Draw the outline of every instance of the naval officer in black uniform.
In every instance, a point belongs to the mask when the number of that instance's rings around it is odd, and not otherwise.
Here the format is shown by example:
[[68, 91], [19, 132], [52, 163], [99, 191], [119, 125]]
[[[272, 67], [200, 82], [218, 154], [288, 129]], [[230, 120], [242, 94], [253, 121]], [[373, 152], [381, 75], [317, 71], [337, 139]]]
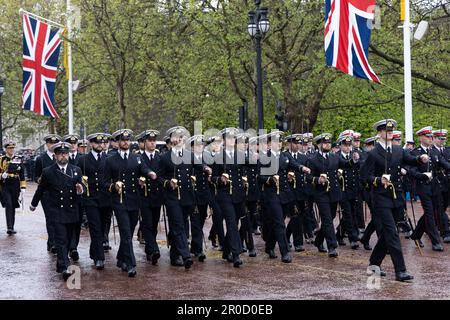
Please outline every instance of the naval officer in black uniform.
[[120, 243], [119, 250], [117, 254], [117, 266], [123, 270], [128, 272], [129, 277], [136, 277], [136, 262], [133, 247], [132, 237], [138, 220], [139, 204], [139, 177], [142, 176], [152, 179], [158, 178], [155, 173], [149, 170], [141, 158], [130, 151], [130, 142], [133, 132], [128, 129], [121, 129], [113, 133], [112, 137], [118, 144], [118, 152], [106, 158], [104, 178], [104, 187], [111, 195], [113, 211], [116, 216], [120, 234]]
[[429, 161], [429, 157], [425, 155], [415, 157], [410, 154], [399, 146], [393, 146], [392, 141], [393, 131], [396, 126], [396, 121], [392, 119], [383, 119], [374, 124], [374, 128], [378, 133], [379, 140], [373, 150], [369, 152], [364, 164], [364, 170], [361, 171], [361, 180], [371, 187], [371, 195], [372, 205], [371, 209], [372, 217], [376, 229], [379, 236], [377, 243], [372, 252], [368, 273], [375, 272], [382, 276], [386, 273], [380, 269], [380, 267], [388, 251], [394, 264], [396, 280], [401, 281], [413, 280], [413, 276], [407, 272], [400, 241], [394, 218], [396, 210], [403, 210], [404, 206], [404, 201], [402, 189], [402, 183], [400, 179], [401, 173], [401, 169], [406, 165], [416, 166]]
[[54, 145], [51, 150], [54, 152], [56, 163], [44, 169], [42, 173], [38, 187], [34, 195], [29, 210], [34, 211], [39, 203], [43, 198], [44, 193], [48, 195], [47, 202], [47, 213], [48, 217], [53, 223], [55, 234], [55, 245], [57, 253], [57, 257], [56, 272], [62, 273], [64, 281], [68, 279], [70, 274], [67, 270], [70, 264], [68, 257], [70, 243], [74, 233], [74, 229], [79, 222], [79, 197], [83, 192], [84, 189], [81, 183], [82, 175], [80, 168], [69, 163], [69, 152], [71, 149], [71, 145], [65, 142], [61, 142]]

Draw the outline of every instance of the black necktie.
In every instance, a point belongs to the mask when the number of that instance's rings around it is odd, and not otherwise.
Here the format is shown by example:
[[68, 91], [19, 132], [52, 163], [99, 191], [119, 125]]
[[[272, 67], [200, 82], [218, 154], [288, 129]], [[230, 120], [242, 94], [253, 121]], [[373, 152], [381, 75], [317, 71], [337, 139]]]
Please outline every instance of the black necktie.
[[349, 155], [347, 155], [345, 156], [346, 160], [349, 160]]
[[152, 161], [154, 156], [152, 153], [150, 156], [150, 160]]
[[328, 159], [328, 153], [325, 153], [324, 156], [325, 159]]
[[65, 174], [65, 170], [62, 166], [61, 171], [64, 175]]
[[72, 161], [76, 160], [75, 159], [75, 155], [73, 153], [71, 157]]
[[294, 159], [297, 160], [297, 153], [294, 154]]
[[99, 163], [101, 159], [101, 155], [99, 152], [97, 155], [97, 160]]
[[182, 157], [183, 153], [182, 155], [182, 151], [179, 151], [178, 154], [179, 157]]
[[387, 147], [387, 152], [390, 153], [391, 153], [391, 147]]
[[124, 153], [124, 160], [127, 161], [127, 153]]

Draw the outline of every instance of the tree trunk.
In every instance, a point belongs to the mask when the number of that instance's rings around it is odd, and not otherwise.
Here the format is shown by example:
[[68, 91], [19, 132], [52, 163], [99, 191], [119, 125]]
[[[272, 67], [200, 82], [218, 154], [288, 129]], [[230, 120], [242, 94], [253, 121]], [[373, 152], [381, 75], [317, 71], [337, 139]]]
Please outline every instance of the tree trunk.
[[119, 128], [122, 129], [126, 128], [127, 124], [126, 119], [126, 112], [125, 97], [124, 86], [123, 82], [118, 82], [117, 85], [117, 94], [119, 107], [120, 115], [119, 124]]

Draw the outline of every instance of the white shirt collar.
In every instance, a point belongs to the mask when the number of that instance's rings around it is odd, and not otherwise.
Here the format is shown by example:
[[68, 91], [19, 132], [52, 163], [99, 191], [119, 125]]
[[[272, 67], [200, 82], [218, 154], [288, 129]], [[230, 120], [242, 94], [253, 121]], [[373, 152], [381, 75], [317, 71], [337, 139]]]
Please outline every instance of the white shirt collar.
[[77, 151], [73, 152], [70, 152], [69, 156], [72, 158], [73, 156], [76, 157], [77, 155]]
[[125, 152], [127, 155], [127, 159], [129, 158], [129, 154], [130, 154], [129, 150], [126, 151], [120, 150], [119, 151], [120, 156], [124, 159]]
[[153, 154], [153, 158], [154, 157], [156, 152], [155, 151], [151, 152], [150, 152], [146, 150], [145, 149], [145, 153], [149, 159], [150, 159]]
[[60, 169], [64, 168], [64, 172], [67, 172], [67, 168], [68, 164], [67, 164], [63, 166], [61, 166], [58, 164], [59, 169], [62, 170]]
[[47, 154], [52, 160], [53, 158], [54, 153], [48, 150], [47, 149]]
[[226, 152], [227, 156], [231, 158], [234, 154], [234, 150], [232, 150], [226, 149]]
[[351, 153], [345, 153], [341, 151], [341, 153], [344, 158], [351, 155], [349, 154]]
[[92, 155], [93, 155], [96, 160], [98, 159], [98, 155], [99, 155], [103, 154], [101, 152], [99, 153], [94, 150], [91, 150]]
[[171, 149], [174, 154], [178, 156], [180, 152], [183, 153], [183, 149], [171, 148], [173, 149]]
[[388, 148], [389, 146], [392, 151], [392, 143], [387, 142], [389, 143], [386, 144], [385, 142], [379, 142], [379, 143], [382, 147], [382, 148], [386, 150], [387, 146]]
[[425, 150], [426, 152], [429, 148], [430, 147], [426, 147], [421, 144], [421, 148]]

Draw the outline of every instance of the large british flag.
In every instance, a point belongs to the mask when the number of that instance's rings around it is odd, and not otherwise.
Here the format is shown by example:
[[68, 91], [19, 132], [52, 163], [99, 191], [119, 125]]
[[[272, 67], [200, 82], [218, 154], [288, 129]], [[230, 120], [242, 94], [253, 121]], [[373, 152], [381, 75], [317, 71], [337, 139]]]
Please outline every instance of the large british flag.
[[54, 92], [57, 75], [57, 66], [61, 42], [61, 35], [64, 29], [52, 28], [47, 24], [25, 14], [23, 16], [23, 92], [22, 96], [23, 102], [23, 109], [29, 110], [44, 116], [58, 117], [54, 107]]
[[325, 0], [325, 32], [324, 30], [325, 41], [326, 65], [334, 67], [350, 75], [378, 82], [381, 82], [368, 63], [368, 53], [371, 31], [369, 20], [373, 20], [374, 16], [375, 0]]

